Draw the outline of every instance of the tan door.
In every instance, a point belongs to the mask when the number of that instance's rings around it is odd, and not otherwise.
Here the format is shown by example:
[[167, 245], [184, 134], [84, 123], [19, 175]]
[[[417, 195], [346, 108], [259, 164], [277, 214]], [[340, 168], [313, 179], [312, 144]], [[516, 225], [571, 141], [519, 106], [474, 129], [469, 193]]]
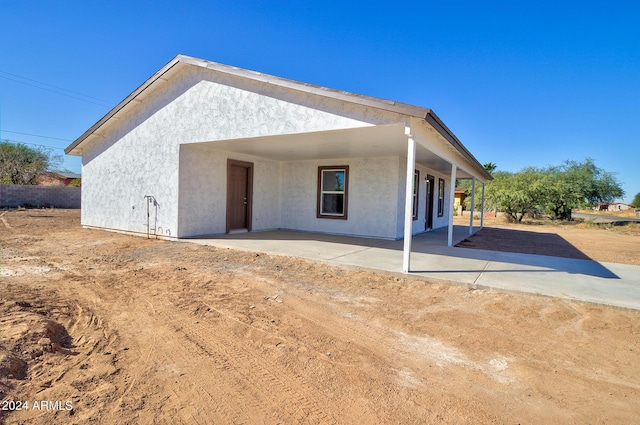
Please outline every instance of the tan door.
[[227, 233], [234, 230], [240, 230], [245, 229], [250, 232], [251, 228], [252, 181], [253, 173], [253, 164], [251, 163], [228, 159], [227, 188]]

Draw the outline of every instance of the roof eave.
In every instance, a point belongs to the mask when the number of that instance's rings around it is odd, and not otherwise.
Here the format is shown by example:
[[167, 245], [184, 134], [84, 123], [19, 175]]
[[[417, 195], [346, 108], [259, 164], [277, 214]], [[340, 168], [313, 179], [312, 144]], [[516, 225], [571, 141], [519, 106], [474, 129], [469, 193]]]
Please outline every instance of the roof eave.
[[179, 54], [148, 79], [73, 142], [65, 150], [66, 154], [82, 155], [81, 151], [74, 152], [82, 143], [119, 112], [173, 68], [180, 63], [201, 67], [227, 74], [250, 79], [319, 96], [335, 99], [425, 120], [435, 129], [479, 171], [485, 179], [492, 180], [491, 176], [477, 160], [437, 116], [431, 109], [348, 92], [300, 82], [214, 62]]
[[431, 109], [338, 90], [337, 90], [283, 78], [200, 59], [179, 54], [174, 58], [112, 109], [102, 118], [68, 146], [65, 150], [65, 154], [81, 154], [81, 152], [72, 153], [80, 144], [93, 134], [113, 117], [176, 65], [180, 63], [211, 69], [223, 73], [251, 79], [316, 95], [359, 104], [365, 106], [423, 119], [430, 113]]
[[470, 152], [455, 135], [442, 121], [433, 111], [429, 111], [429, 112], [424, 119], [439, 133], [459, 152], [477, 169], [485, 180], [494, 180], [491, 175]]
[[177, 64], [182, 61], [182, 55], [178, 55], [137, 88], [122, 101], [119, 103], [97, 122], [74, 141], [65, 149], [65, 154], [73, 154], [77, 155], [82, 153], [71, 153], [74, 149], [112, 118], [116, 114], [130, 103], [139, 95], [147, 89]]

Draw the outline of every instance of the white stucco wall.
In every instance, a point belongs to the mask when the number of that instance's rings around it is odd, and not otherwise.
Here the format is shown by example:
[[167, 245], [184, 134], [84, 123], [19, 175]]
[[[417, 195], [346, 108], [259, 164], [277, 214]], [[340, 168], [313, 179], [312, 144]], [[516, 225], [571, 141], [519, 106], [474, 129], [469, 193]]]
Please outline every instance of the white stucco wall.
[[179, 237], [226, 233], [227, 158], [253, 163], [252, 231], [264, 230], [280, 228], [280, 166], [278, 162], [252, 156], [217, 150], [206, 146], [206, 145], [182, 145], [180, 159], [179, 214]]
[[[390, 156], [389, 158], [351, 158], [289, 162], [282, 163], [282, 185], [281, 228], [309, 231], [394, 239], [397, 237], [395, 227], [398, 212], [396, 206], [398, 179], [397, 173], [399, 158]], [[348, 196], [348, 220], [317, 218], [317, 183], [319, 166], [337, 166], [340, 165], [349, 165]]]
[[[252, 226], [253, 231], [275, 229], [284, 229], [394, 239], [398, 237], [395, 230], [398, 212], [396, 206], [398, 180], [397, 171], [399, 158], [368, 158], [279, 162], [191, 145], [182, 147], [180, 166], [180, 237], [224, 233], [226, 229], [226, 177], [227, 157], [254, 163]], [[318, 167], [327, 165], [349, 165], [349, 175], [348, 220], [316, 218]]]
[[[221, 173], [226, 176], [226, 164], [220, 168], [222, 157], [214, 158], [215, 167], [191, 151], [183, 151], [184, 157], [180, 160], [180, 144], [187, 143], [357, 127], [398, 122], [400, 115], [355, 105], [226, 75], [221, 75], [203, 68], [186, 67], [163, 83], [159, 82], [143, 93], [139, 102], [133, 102], [95, 132], [100, 135], [83, 141], [82, 225], [146, 233], [146, 216], [144, 195], [154, 195], [158, 201], [157, 222], [151, 226], [161, 228], [164, 236], [188, 235], [197, 232], [217, 232], [221, 218], [219, 201], [206, 196], [199, 198], [200, 184], [219, 186]], [[205, 225], [202, 218], [187, 217], [178, 219], [180, 209], [188, 208], [190, 201], [215, 215], [211, 223]], [[255, 207], [254, 229], [274, 227], [274, 216], [263, 216]], [[256, 176], [254, 181], [273, 181], [276, 172], [274, 167], [264, 166], [266, 176]], [[255, 202], [273, 203], [272, 195], [266, 190], [255, 195], [270, 197], [263, 200], [256, 198]]]
[[[226, 230], [226, 174], [228, 158], [254, 163], [254, 175], [252, 221], [252, 230], [285, 229], [391, 239], [403, 238], [404, 218], [404, 202], [406, 159], [397, 157], [371, 158], [349, 158], [282, 162], [217, 150], [205, 145], [188, 145], [181, 148], [180, 169], [179, 236], [184, 237], [209, 234], [223, 234]], [[349, 175], [348, 220], [320, 218], [316, 217], [318, 166], [349, 165]], [[420, 171], [418, 213], [418, 219], [412, 222], [414, 235], [424, 231], [426, 204], [426, 185], [424, 179], [429, 174], [435, 176], [433, 228], [447, 227], [450, 208], [448, 187], [450, 183], [447, 176], [419, 164], [415, 167]], [[439, 178], [445, 178], [445, 215], [437, 217], [437, 187]]]
[[143, 233], [147, 231], [147, 219], [145, 195], [153, 195], [157, 201], [157, 207], [151, 211], [151, 228], [161, 227], [163, 235], [175, 237], [177, 229], [178, 145], [166, 140], [159, 131], [157, 137], [153, 135], [155, 129], [160, 129], [164, 127], [158, 118], [149, 120], [143, 125], [136, 127], [134, 116], [131, 121], [125, 123], [130, 130], [124, 134], [113, 134], [108, 138], [95, 142], [83, 151], [83, 182], [81, 220], [83, 225]]

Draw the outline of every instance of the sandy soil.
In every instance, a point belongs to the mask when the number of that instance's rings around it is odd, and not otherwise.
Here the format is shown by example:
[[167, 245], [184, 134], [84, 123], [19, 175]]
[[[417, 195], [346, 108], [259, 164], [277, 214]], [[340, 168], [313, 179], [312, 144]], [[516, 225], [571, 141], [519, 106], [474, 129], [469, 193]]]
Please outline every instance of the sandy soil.
[[367, 271], [347, 270], [295, 259], [143, 238], [80, 228], [78, 211], [57, 210], [1, 211], [0, 357], [0, 422], [38, 424], [76, 423], [151, 424], [324, 424], [492, 424], [637, 424], [640, 403], [640, 313], [542, 297], [503, 293]]

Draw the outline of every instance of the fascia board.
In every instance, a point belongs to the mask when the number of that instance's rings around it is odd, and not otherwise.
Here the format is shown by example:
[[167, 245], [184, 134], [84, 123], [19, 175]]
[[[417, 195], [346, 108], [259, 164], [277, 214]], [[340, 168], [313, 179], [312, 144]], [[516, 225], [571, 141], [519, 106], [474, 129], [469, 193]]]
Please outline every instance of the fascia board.
[[470, 152], [455, 135], [440, 119], [432, 110], [426, 116], [425, 121], [447, 140], [470, 164], [476, 172], [471, 174], [479, 174], [479, 179], [481, 176], [481, 180], [492, 180], [493, 178]]
[[65, 149], [65, 154], [75, 154], [71, 152], [78, 147], [83, 141], [93, 134], [119, 112], [122, 110], [133, 101], [142, 93], [149, 88], [152, 84], [158, 80], [171, 69], [180, 62], [180, 55], [177, 56], [136, 89], [123, 100], [119, 103], [97, 122], [86, 131], [66, 148]]
[[263, 82], [268, 84], [347, 102], [418, 118], [425, 119], [431, 111], [430, 109], [373, 97], [342, 91], [283, 78], [222, 64], [183, 55], [178, 55], [148, 79], [65, 149], [65, 153], [70, 154], [84, 141], [151, 86], [177, 64], [182, 64], [200, 67], [221, 73]]
[[[441, 129], [432, 126], [428, 122], [422, 121], [422, 124], [418, 121], [414, 119], [411, 124], [411, 130], [416, 137], [417, 142], [441, 158], [452, 164], [455, 163], [458, 168], [477, 178], [479, 180], [483, 182], [488, 180], [492, 180], [491, 176], [478, 161], [473, 158], [473, 161], [468, 157], [441, 132]], [[429, 135], [429, 131], [425, 126], [425, 124], [430, 127], [441, 136], [434, 139], [434, 135]]]

